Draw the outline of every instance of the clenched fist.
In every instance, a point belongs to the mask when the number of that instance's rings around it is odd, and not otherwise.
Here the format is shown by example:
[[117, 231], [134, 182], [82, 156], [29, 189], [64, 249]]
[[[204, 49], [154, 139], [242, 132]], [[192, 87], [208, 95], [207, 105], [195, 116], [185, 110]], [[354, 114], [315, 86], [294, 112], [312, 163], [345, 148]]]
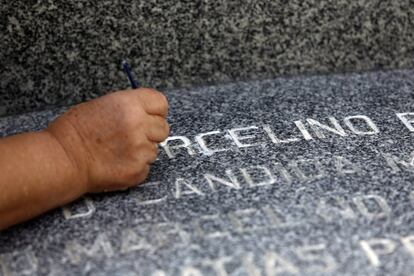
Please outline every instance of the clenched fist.
[[41, 131], [24, 133], [0, 139], [0, 230], [34, 217], [54, 208], [68, 203], [87, 193], [94, 192], [121, 190], [141, 182], [148, 176], [150, 164], [157, 158], [157, 144], [168, 137], [169, 127], [166, 121], [168, 106], [165, 96], [159, 92], [149, 89], [136, 89], [138, 90], [119, 91], [85, 103], [75, 106], [51, 123], [47, 129]]
[[148, 175], [151, 163], [155, 161], [158, 151], [157, 143], [161, 142], [167, 138], [169, 133], [169, 127], [166, 120], [168, 109], [168, 102], [164, 95], [154, 90], [141, 88], [136, 90], [119, 91], [76, 106], [55, 120], [46, 131], [53, 135], [62, 146], [73, 164], [79, 172], [81, 182], [85, 183], [87, 192], [95, 192], [121, 190], [142, 182]]

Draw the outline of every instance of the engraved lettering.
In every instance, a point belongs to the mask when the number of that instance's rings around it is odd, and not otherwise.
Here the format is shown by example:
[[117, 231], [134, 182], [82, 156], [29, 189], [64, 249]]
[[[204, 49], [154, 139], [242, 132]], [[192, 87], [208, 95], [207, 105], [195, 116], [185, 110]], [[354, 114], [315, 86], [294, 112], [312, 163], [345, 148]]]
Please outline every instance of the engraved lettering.
[[[276, 183], [276, 178], [273, 174], [267, 167], [263, 166], [251, 166], [253, 167], [245, 168], [240, 168], [240, 170], [246, 181], [250, 187], [264, 186], [269, 185]], [[262, 177], [258, 179], [253, 179], [253, 177], [251, 173], [252, 170], [255, 176], [256, 175], [261, 175]]]
[[[391, 212], [391, 210], [385, 199], [377, 195], [361, 195], [363, 196], [358, 196], [353, 198], [353, 201], [357, 207], [359, 212], [368, 219], [377, 219], [384, 218], [389, 216]], [[374, 203], [376, 208], [373, 210], [369, 208], [367, 202], [368, 202], [371, 201], [371, 203]]]
[[193, 267], [185, 267], [182, 269], [181, 276], [202, 276], [204, 275], [200, 272], [201, 271]]
[[[195, 151], [193, 149], [191, 145], [191, 142], [187, 137], [183, 136], [172, 136], [174, 137], [169, 137], [163, 142], [159, 145], [163, 148], [167, 155], [170, 159], [175, 158], [176, 155], [175, 150], [184, 148], [190, 156], [195, 155]], [[168, 143], [171, 141], [175, 141], [178, 140], [182, 142], [181, 144], [172, 146]]]
[[360, 245], [368, 258], [372, 266], [377, 267], [381, 265], [380, 261], [379, 256], [383, 255], [387, 255], [392, 253], [394, 252], [396, 248], [396, 244], [392, 241], [388, 239], [378, 239], [374, 238], [376, 239], [364, 240], [360, 240]]
[[[153, 199], [146, 199], [144, 198], [144, 194], [140, 192], [140, 193], [137, 194], [137, 203], [140, 205], [145, 205], [158, 204], [164, 202], [167, 198], [167, 196], [165, 196]], [[154, 182], [150, 182], [142, 184], [138, 186], [138, 190], [146, 189], [149, 188], [156, 187], [157, 190], [159, 190], [159, 187], [158, 187], [161, 183], [158, 181]], [[155, 194], [153, 193], [152, 193], [150, 194]]]
[[218, 259], [212, 260], [208, 260], [204, 263], [212, 267], [213, 267], [214, 270], [217, 276], [228, 276], [228, 274], [226, 270], [226, 263], [229, 263], [232, 259], [232, 257], [230, 257], [226, 256]]
[[391, 168], [393, 173], [396, 173], [401, 171], [401, 167], [408, 171], [413, 172], [414, 172], [414, 166], [411, 161], [412, 160], [408, 161], [402, 160], [400, 158], [390, 154], [386, 153], [381, 153], [382, 155], [385, 159], [387, 163]]
[[212, 175], [208, 173], [204, 174], [204, 177], [208, 183], [212, 191], [216, 191], [216, 187], [215, 183], [219, 183], [224, 185], [233, 189], [240, 189], [240, 185], [237, 179], [231, 169], [227, 169], [225, 172], [228, 177], [228, 180]]
[[236, 145], [238, 146], [236, 147], [242, 148], [256, 146], [260, 145], [262, 143], [256, 142], [258, 143], [242, 143], [243, 140], [255, 139], [257, 138], [256, 135], [249, 135], [241, 136], [238, 132], [248, 131], [251, 130], [255, 130], [259, 128], [256, 126], [251, 126], [249, 127], [245, 127], [232, 129], [228, 130], [228, 132]]
[[[288, 164], [294, 171], [301, 181], [312, 181], [324, 177], [325, 175], [322, 165], [318, 160], [306, 159], [304, 160], [292, 161]], [[314, 170], [305, 174], [305, 168], [309, 168], [310, 167], [314, 167]], [[300, 168], [300, 164], [302, 165]], [[306, 167], [304, 166], [307, 165]]]
[[222, 221], [219, 215], [218, 214], [214, 214], [212, 215], [206, 215], [202, 216], [198, 219], [195, 222], [195, 229], [199, 235], [200, 237], [210, 239], [218, 238], [223, 237], [228, 237], [229, 233], [223, 229]]
[[79, 244], [78, 241], [73, 240], [67, 243], [66, 246], [65, 251], [70, 260], [74, 264], [79, 264], [83, 260], [82, 256], [84, 255], [88, 257], [92, 257], [97, 258], [98, 256], [102, 256], [111, 257], [114, 253], [113, 248], [106, 235], [101, 233], [96, 239], [93, 245], [89, 249], [84, 247], [84, 246]]
[[340, 156], [334, 156], [334, 163], [337, 171], [339, 175], [354, 174], [362, 174], [362, 170], [353, 162], [352, 162], [344, 157]]
[[261, 273], [259, 269], [256, 265], [254, 261], [254, 255], [250, 252], [243, 256], [242, 261], [243, 266], [245, 269], [247, 273], [247, 275], [252, 276], [261, 276]]
[[292, 263], [278, 255], [277, 253], [273, 252], [268, 252], [265, 256], [265, 267], [266, 275], [269, 276], [273, 276], [277, 275], [281, 273], [285, 273], [298, 274], [299, 272], [298, 268], [293, 265]]
[[87, 197], [83, 197], [80, 201], [78, 201], [71, 205], [71, 206], [79, 204], [81, 201], [84, 202], [87, 208], [87, 210], [83, 212], [81, 212], [74, 214], [68, 205], [61, 208], [65, 219], [67, 220], [71, 219], [84, 218], [88, 218], [92, 216], [92, 215], [95, 211], [96, 210], [92, 200]]
[[[354, 133], [358, 135], [372, 135], [376, 134], [380, 132], [378, 128], [375, 124], [369, 117], [362, 115], [358, 115], [354, 116], [349, 116], [344, 119], [344, 121], [347, 127]], [[361, 130], [354, 126], [355, 125], [351, 122], [355, 120], [360, 120], [364, 121], [368, 128], [367, 130]]]
[[162, 270], [158, 270], [154, 271], [151, 275], [152, 276], [167, 276], [166, 272]]
[[317, 137], [322, 139], [326, 138], [326, 137], [321, 130], [322, 129], [338, 135], [341, 136], [347, 136], [346, 132], [345, 131], [339, 123], [334, 117], [330, 117], [328, 118], [334, 127], [331, 127], [327, 125], [321, 123], [315, 120], [311, 119], [307, 119], [307, 121], [315, 133]]
[[326, 244], [317, 244], [315, 245], [311, 245], [305, 246], [296, 250], [296, 254], [300, 260], [312, 263], [313, 265], [308, 267], [306, 271], [314, 271], [327, 273], [332, 272], [336, 269], [336, 262], [333, 256], [326, 252]]
[[183, 229], [182, 225], [178, 223], [172, 222], [166, 222], [164, 223], [157, 223], [154, 228], [154, 235], [156, 239], [158, 247], [166, 246], [170, 244], [176, 244], [181, 246], [185, 246], [189, 244], [190, 240], [189, 234], [185, 231]]
[[411, 236], [402, 237], [400, 238], [401, 242], [406, 250], [407, 251], [414, 257], [414, 235], [409, 235]]
[[204, 193], [200, 191], [197, 187], [194, 186], [186, 180], [182, 178], [178, 178], [175, 182], [176, 190], [175, 194], [175, 198], [178, 199], [182, 197], [182, 195], [189, 195], [196, 194], [203, 197]]
[[278, 227], [282, 226], [286, 224], [286, 219], [278, 212], [275, 209], [270, 206], [266, 206], [262, 208], [264, 209], [263, 210], [266, 215], [267, 218], [271, 225], [275, 226], [273, 227]]
[[37, 274], [38, 270], [38, 260], [35, 255], [31, 247], [26, 247], [22, 252], [16, 251], [10, 253], [0, 254], [0, 269], [1, 275], [7, 276], [12, 275], [32, 275]]
[[269, 137], [271, 141], [275, 144], [286, 143], [295, 142], [300, 140], [299, 138], [295, 138], [279, 139], [269, 125], [264, 125], [263, 128], [266, 133]]
[[414, 125], [413, 127], [414, 119], [414, 113], [396, 113], [397, 116], [408, 129], [410, 132], [414, 132]]
[[217, 130], [218, 131], [213, 131], [205, 133], [202, 133], [196, 136], [195, 139], [198, 144], [199, 144], [202, 151], [205, 155], [211, 155], [217, 152], [220, 152], [230, 150], [228, 149], [223, 148], [221, 149], [210, 149], [207, 145], [204, 139], [205, 136], [216, 135], [221, 134], [221, 132]]
[[121, 253], [126, 253], [134, 251], [143, 250], [149, 250], [153, 249], [152, 247], [145, 238], [141, 237], [140, 237], [131, 229], [126, 229], [122, 231], [122, 238]]
[[274, 166], [278, 172], [279, 172], [281, 176], [288, 184], [292, 182], [292, 177], [291, 175], [283, 165], [279, 163], [274, 163]]
[[248, 209], [239, 210], [229, 213], [228, 216], [229, 218], [231, 223], [235, 229], [236, 231], [240, 232], [253, 231], [264, 227], [257, 226], [254, 219], [259, 217], [258, 216], [258, 210], [251, 208]]
[[358, 217], [357, 216], [348, 202], [346, 202], [344, 198], [338, 196], [334, 196], [331, 200], [334, 202], [330, 204], [328, 204], [327, 200], [321, 200], [318, 204], [316, 212], [319, 215], [327, 221], [336, 221], [338, 218], [338, 214], [344, 219], [355, 219]]
[[294, 121], [295, 124], [303, 136], [305, 140], [312, 140], [313, 138], [308, 131], [304, 125], [299, 119], [298, 121]]

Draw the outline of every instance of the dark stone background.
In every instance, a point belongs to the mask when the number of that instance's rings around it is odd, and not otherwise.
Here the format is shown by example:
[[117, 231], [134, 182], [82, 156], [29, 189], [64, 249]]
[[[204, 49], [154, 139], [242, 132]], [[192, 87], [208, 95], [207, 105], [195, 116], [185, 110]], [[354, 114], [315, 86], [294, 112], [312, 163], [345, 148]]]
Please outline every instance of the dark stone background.
[[102, 94], [108, 91], [127, 87], [126, 79], [120, 70], [120, 62], [123, 57], [128, 57], [143, 85], [164, 89], [225, 82], [239, 80], [270, 78], [282, 74], [323, 73], [398, 68], [411, 68], [414, 64], [414, 17], [413, 2], [408, 0], [394, 1], [326, 1], [308, 0], [304, 1], [232, 0], [209, 1], [205, 0], [191, 1], [182, 0], [172, 1], [157, 0], [135, 1], [120, 0], [116, 1], [20, 1], [0, 0], [0, 115], [17, 113], [59, 105], [73, 104]]

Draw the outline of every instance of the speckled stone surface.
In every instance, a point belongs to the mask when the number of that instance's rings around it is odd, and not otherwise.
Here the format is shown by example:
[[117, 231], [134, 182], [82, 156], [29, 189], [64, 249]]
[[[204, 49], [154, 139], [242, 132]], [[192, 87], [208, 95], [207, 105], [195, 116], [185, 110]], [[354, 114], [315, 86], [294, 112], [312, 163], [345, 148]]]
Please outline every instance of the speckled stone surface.
[[[171, 103], [171, 136], [161, 149], [161, 153], [144, 185], [125, 192], [93, 195], [0, 234], [0, 275], [123, 275], [271, 275], [280, 274], [325, 275], [409, 275], [414, 269], [414, 167], [413, 163], [414, 113], [414, 71], [394, 71], [359, 74], [281, 78], [263, 81], [237, 83], [193, 89], [169, 90], [167, 94]], [[44, 127], [61, 110], [53, 110], [0, 119], [0, 134], [5, 135]], [[190, 148], [179, 147], [189, 138]]]
[[144, 85], [162, 89], [221, 83], [231, 81], [270, 78], [283, 74], [322, 73], [398, 68], [412, 68], [414, 64], [414, 6], [410, 0], [392, 1], [371, 0], [353, 1], [274, 1], [264, 0], [170, 1], [156, 0], [146, 1], [128, 0], [106, 1], [14, 1], [0, 0], [0, 114], [8, 114], [79, 102], [128, 85], [125, 77], [120, 70], [120, 62], [123, 57], [128, 57], [134, 68], [137, 76]]

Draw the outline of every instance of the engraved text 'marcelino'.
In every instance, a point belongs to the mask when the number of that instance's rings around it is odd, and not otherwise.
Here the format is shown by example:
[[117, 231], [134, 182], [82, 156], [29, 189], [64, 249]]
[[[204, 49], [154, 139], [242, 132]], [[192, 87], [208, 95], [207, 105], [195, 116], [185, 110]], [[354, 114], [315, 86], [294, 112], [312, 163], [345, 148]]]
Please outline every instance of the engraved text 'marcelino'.
[[[379, 133], [379, 129], [372, 119], [364, 115], [354, 115], [345, 117], [341, 120], [332, 116], [319, 120], [308, 118], [304, 120], [296, 120], [289, 124], [289, 128], [277, 129], [267, 124], [262, 124], [231, 128], [223, 130], [213, 130], [197, 134], [193, 140], [185, 136], [172, 136], [168, 138], [160, 145], [169, 158], [175, 158], [177, 154], [184, 154], [192, 157], [198, 153], [205, 155], [211, 155], [220, 152], [225, 152], [231, 150], [269, 145], [274, 145], [279, 146], [302, 141], [308, 141], [318, 139], [326, 139], [336, 137], [358, 136], [375, 135]], [[213, 144], [211, 140], [215, 141]]]

